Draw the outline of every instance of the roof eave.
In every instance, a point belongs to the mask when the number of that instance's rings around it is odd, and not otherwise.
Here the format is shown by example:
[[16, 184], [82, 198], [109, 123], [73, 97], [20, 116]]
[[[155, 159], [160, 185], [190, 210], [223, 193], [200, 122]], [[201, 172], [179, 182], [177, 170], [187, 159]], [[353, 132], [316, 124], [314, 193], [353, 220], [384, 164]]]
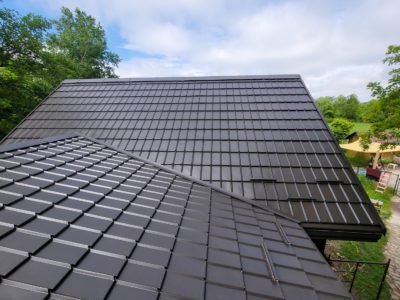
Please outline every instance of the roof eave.
[[312, 239], [316, 239], [349, 240], [354, 241], [375, 242], [379, 240], [386, 232], [386, 228], [378, 225], [371, 225], [369, 226], [356, 224], [352, 225], [340, 224], [327, 224], [305, 223], [301, 223], [301, 225]]

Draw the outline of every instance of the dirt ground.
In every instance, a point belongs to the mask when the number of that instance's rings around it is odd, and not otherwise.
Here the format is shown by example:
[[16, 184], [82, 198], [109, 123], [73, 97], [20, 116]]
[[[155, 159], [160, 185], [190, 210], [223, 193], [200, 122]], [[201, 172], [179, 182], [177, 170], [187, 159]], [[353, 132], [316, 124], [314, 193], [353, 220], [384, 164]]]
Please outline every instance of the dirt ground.
[[400, 197], [395, 195], [392, 199], [392, 215], [390, 219], [386, 222], [387, 228], [389, 232], [389, 239], [387, 244], [385, 248], [385, 256], [391, 259], [391, 263], [387, 277], [387, 281], [391, 289], [392, 300], [400, 300]]

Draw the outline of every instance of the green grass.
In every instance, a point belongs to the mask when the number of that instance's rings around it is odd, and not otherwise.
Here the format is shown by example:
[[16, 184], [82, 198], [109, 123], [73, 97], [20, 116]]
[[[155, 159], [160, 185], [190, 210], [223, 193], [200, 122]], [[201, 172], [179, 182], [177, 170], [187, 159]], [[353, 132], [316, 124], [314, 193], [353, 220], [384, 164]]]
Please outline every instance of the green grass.
[[[383, 237], [377, 242], [364, 242], [342, 241], [331, 241], [330, 243], [334, 248], [335, 250], [332, 256], [338, 258], [352, 260], [382, 262], [386, 261], [383, 251], [388, 239], [388, 233]], [[354, 285], [354, 289], [358, 299], [366, 300], [375, 299], [378, 290], [379, 284], [383, 274], [384, 268], [383, 266], [371, 266], [363, 265], [358, 271]], [[382, 201], [383, 205], [381, 209], [380, 215], [384, 221], [389, 218], [391, 214], [390, 204], [390, 200], [393, 194], [393, 190], [388, 188], [388, 189], [384, 194], [374, 192], [377, 182], [369, 179], [362, 175], [359, 175], [359, 178], [370, 198]], [[391, 298], [388, 284], [385, 282], [380, 299], [388, 300]], [[351, 265], [343, 266], [340, 267], [342, 268], [350, 269]]]
[[371, 124], [369, 123], [356, 122], [351, 130], [351, 132], [359, 132], [361, 133], [368, 132], [369, 129], [370, 131]]
[[381, 218], [384, 220], [388, 219], [391, 215], [391, 199], [394, 194], [394, 193], [393, 189], [389, 187], [386, 191], [385, 193], [379, 193], [374, 191], [378, 182], [374, 180], [372, 180], [363, 175], [358, 175], [358, 177], [367, 193], [370, 198], [373, 199], [379, 200], [383, 202], [383, 205], [380, 214]]

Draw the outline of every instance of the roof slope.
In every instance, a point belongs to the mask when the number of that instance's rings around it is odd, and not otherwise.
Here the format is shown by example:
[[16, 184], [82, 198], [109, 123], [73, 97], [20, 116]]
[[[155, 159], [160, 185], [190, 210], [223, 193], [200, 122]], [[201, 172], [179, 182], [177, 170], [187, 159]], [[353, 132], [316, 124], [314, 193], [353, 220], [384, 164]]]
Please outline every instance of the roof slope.
[[207, 77], [201, 78], [106, 79], [102, 80], [70, 80], [65, 82], [52, 94], [7, 137], [6, 143], [61, 134], [67, 130], [77, 131], [132, 153], [159, 163], [248, 198], [258, 200], [263, 204], [292, 216], [301, 221], [312, 237], [361, 239], [372, 240], [378, 239], [385, 230], [383, 224], [323, 119], [299, 75], [282, 76]]
[[10, 147], [0, 146], [0, 199], [1, 203], [0, 216], [0, 298], [37, 299], [60, 295], [86, 299], [156, 299], [160, 295], [167, 298], [196, 299], [247, 299], [350, 299], [349, 295], [335, 276], [327, 263], [299, 224], [214, 189], [210, 186], [117, 151], [93, 140], [77, 136], [65, 136]]

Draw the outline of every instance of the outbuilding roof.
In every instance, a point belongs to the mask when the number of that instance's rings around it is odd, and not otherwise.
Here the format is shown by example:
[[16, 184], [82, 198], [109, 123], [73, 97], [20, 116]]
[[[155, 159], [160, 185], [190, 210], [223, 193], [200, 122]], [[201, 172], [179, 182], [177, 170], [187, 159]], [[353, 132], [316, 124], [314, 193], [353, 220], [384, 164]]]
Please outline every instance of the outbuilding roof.
[[386, 231], [384, 225], [329, 129], [302, 80], [298, 75], [209, 77], [69, 80], [62, 84], [47, 98], [4, 140], [5, 144], [57, 135], [73, 130], [196, 178], [258, 202], [260, 204], [296, 218], [313, 238], [324, 238], [376, 240]]
[[382, 143], [376, 142], [371, 142], [366, 149], [364, 149], [360, 141], [356, 139], [356, 141], [346, 144], [342, 144], [339, 146], [343, 149], [356, 152], [368, 154], [383, 153], [387, 153], [400, 152], [400, 146], [394, 146], [383, 149], [381, 149]]
[[84, 299], [325, 299], [351, 299], [304, 230], [296, 221], [260, 207], [256, 202], [235, 196], [211, 185], [119, 150], [87, 137], [73, 134], [0, 147], [0, 299], [38, 299], [68, 297]]

